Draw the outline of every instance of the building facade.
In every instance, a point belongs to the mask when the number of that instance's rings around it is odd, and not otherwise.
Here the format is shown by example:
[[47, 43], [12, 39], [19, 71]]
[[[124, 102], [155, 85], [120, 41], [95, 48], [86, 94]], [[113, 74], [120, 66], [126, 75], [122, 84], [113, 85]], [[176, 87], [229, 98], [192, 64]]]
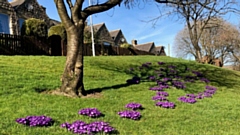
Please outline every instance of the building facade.
[[0, 33], [8, 34], [19, 35], [21, 30], [21, 27], [23, 23], [26, 19], [33, 18], [40, 19], [45, 21], [48, 27], [48, 28], [54, 25], [53, 20], [48, 17], [46, 13], [46, 8], [38, 4], [37, 0], [13, 0], [12, 2], [8, 2], [8, 0], [0, 0]]

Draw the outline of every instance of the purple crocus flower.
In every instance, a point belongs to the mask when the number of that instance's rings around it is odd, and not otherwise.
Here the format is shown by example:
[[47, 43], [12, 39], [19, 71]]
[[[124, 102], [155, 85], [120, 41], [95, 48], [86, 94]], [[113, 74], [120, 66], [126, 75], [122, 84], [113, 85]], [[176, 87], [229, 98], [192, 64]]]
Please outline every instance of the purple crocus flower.
[[128, 104], [124, 106], [127, 108], [129, 108], [133, 110], [140, 109], [142, 109], [142, 105], [141, 104], [132, 102], [133, 103], [128, 103]]
[[207, 83], [211, 82], [209, 80], [205, 78], [203, 78], [199, 79], [203, 82]]
[[157, 92], [156, 95], [167, 97], [169, 94], [168, 93], [164, 91], [159, 91], [161, 92]]
[[158, 100], [162, 101], [167, 100], [167, 98], [163, 96], [157, 95], [155, 96], [154, 97], [153, 95], [152, 100]]
[[160, 65], [166, 64], [163, 62], [158, 62], [159, 66]]
[[171, 109], [175, 108], [175, 104], [172, 102], [164, 101], [166, 102], [164, 102], [160, 101], [162, 102], [158, 102], [157, 101], [156, 106], [159, 106], [163, 108], [171, 108]]

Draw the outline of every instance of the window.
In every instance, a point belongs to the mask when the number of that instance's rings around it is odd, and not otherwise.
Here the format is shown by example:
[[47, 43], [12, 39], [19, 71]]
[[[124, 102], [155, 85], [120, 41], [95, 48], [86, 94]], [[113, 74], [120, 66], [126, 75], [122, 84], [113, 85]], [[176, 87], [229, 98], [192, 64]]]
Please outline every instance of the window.
[[108, 42], [103, 42], [103, 45], [109, 46], [112, 45]]
[[0, 33], [9, 34], [10, 34], [9, 25], [9, 16], [4, 14], [0, 14]]
[[20, 32], [23, 24], [23, 23], [25, 20], [21, 18], [19, 18], [18, 22], [19, 24], [19, 26]]

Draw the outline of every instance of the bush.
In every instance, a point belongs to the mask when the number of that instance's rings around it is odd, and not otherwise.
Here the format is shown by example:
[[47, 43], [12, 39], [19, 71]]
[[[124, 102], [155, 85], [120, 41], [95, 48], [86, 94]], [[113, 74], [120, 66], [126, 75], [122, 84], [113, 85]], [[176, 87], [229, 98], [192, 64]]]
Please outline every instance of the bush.
[[61, 24], [56, 25], [51, 27], [50, 28], [48, 32], [48, 37], [52, 36], [53, 35], [59, 35], [63, 40], [66, 39], [67, 35], [66, 36], [66, 31], [63, 25]]
[[43, 20], [32, 18], [25, 20], [22, 26], [21, 31], [21, 35], [29, 36], [42, 37], [47, 37], [47, 25]]
[[125, 48], [133, 47], [131, 46], [133, 45], [126, 43], [124, 43], [120, 45], [120, 47]]

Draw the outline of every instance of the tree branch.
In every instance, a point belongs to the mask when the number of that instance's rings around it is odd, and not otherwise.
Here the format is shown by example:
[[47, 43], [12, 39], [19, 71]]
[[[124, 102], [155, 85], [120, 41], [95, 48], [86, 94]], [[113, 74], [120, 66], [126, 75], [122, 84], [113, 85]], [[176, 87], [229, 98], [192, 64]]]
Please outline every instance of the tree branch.
[[102, 4], [90, 6], [84, 9], [81, 13], [82, 17], [85, 18], [86, 18], [91, 15], [95, 13], [97, 13], [101, 12], [106, 11], [119, 4], [119, 6], [122, 1], [123, 0], [121, 0], [108, 0], [108, 1]]
[[54, 0], [56, 7], [58, 11], [58, 13], [60, 17], [61, 21], [65, 27], [66, 30], [70, 28], [72, 24], [72, 22], [68, 14], [67, 13], [66, 7], [63, 0]]
[[79, 19], [82, 19], [82, 17], [80, 13], [83, 5], [84, 0], [76, 0], [76, 1], [72, 10], [73, 21], [75, 22], [79, 22]]
[[70, 9], [72, 9], [73, 5], [71, 1], [72, 0], [67, 0], [67, 2], [69, 6]]

